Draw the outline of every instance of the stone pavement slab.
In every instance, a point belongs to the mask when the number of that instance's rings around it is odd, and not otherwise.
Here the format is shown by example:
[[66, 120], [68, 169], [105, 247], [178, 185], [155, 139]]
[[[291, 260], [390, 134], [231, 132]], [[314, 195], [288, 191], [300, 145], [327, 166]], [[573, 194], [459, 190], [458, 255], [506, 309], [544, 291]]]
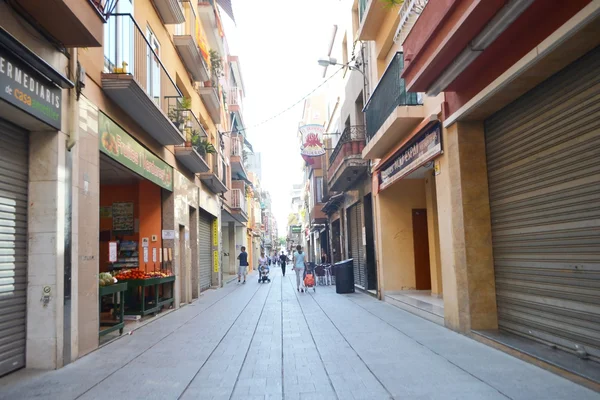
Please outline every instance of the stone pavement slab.
[[120, 399], [286, 399], [344, 400], [371, 399], [487, 399], [600, 400], [600, 394], [454, 332], [363, 294], [337, 295], [334, 287], [318, 287], [316, 292], [300, 293], [295, 290], [295, 276], [282, 277], [279, 268], [273, 268], [271, 284], [257, 284], [253, 274], [245, 285], [231, 284], [219, 290], [209, 290], [193, 303], [168, 314], [56, 371], [22, 370], [0, 379], [0, 399], [45, 399], [56, 400], [116, 398]]

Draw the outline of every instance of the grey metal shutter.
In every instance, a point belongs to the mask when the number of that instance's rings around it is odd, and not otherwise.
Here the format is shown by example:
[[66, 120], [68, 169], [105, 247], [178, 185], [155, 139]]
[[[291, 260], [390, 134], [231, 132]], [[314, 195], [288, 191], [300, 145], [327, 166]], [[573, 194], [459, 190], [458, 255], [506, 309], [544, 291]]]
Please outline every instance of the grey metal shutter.
[[488, 119], [485, 124], [494, 258], [499, 322], [500, 328], [582, 355], [588, 354], [591, 359], [600, 361], [600, 76], [600, 47], [592, 51]]
[[365, 288], [366, 279], [365, 262], [364, 256], [365, 252], [362, 241], [362, 203], [358, 203], [348, 208], [348, 224], [350, 237], [349, 238], [350, 249], [353, 260], [354, 278], [355, 284]]
[[25, 366], [26, 312], [27, 268], [27, 206], [28, 184], [28, 133], [0, 120], [0, 376], [17, 369]]
[[212, 243], [212, 217], [201, 211], [199, 215], [199, 257], [200, 289], [202, 291], [211, 287]]

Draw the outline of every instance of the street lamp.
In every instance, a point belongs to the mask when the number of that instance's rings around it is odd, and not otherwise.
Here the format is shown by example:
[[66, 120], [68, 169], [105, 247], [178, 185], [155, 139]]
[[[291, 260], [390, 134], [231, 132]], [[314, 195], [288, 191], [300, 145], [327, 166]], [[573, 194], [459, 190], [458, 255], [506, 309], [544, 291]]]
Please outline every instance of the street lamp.
[[356, 60], [350, 61], [355, 63], [354, 65], [350, 65], [350, 62], [344, 64], [338, 63], [336, 58], [327, 56], [329, 57], [323, 57], [318, 60], [318, 64], [321, 66], [326, 67], [333, 65], [341, 66], [349, 68], [350, 70], [354, 70], [360, 72], [363, 76], [366, 83], [366, 75], [362, 70], [360, 61]]

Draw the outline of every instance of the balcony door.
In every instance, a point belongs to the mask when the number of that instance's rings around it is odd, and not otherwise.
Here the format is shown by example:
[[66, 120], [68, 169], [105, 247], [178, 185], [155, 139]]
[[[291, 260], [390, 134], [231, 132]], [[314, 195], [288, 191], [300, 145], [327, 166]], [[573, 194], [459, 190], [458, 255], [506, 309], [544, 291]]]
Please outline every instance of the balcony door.
[[147, 39], [150, 46], [147, 51], [147, 93], [154, 101], [159, 108], [161, 107], [160, 101], [161, 97], [160, 93], [161, 89], [161, 79], [160, 50], [160, 44], [152, 30], [148, 26], [147, 31]]
[[134, 38], [135, 26], [133, 16], [133, 0], [121, 0], [117, 4], [114, 15], [108, 17], [107, 22], [104, 27], [104, 48], [105, 72], [120, 73], [133, 73], [134, 69]]

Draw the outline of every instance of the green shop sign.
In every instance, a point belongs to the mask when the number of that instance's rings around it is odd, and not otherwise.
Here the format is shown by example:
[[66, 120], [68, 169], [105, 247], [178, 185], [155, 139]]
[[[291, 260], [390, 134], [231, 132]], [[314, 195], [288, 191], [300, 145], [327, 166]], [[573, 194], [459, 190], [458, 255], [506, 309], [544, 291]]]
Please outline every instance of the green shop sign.
[[0, 98], [10, 103], [45, 123], [59, 130], [61, 129], [61, 89], [49, 82], [29, 66], [18, 60], [6, 51], [4, 48], [0, 47]]
[[164, 188], [171, 191], [173, 190], [173, 168], [148, 151], [104, 114], [100, 111], [99, 116], [99, 146], [101, 151], [128, 168], [147, 179]]

